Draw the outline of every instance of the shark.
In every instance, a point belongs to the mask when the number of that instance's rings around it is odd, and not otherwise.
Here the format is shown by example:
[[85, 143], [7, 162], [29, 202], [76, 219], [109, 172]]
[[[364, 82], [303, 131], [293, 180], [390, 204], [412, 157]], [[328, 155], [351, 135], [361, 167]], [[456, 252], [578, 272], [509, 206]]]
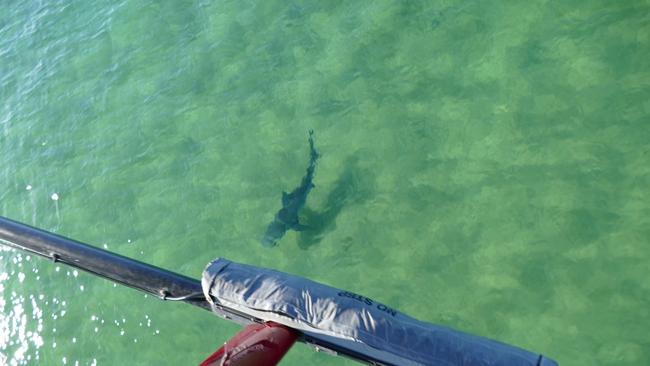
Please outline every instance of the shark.
[[282, 207], [275, 215], [273, 221], [269, 224], [261, 241], [262, 245], [269, 247], [275, 246], [288, 230], [302, 231], [307, 229], [308, 227], [300, 223], [298, 213], [305, 204], [309, 193], [315, 186], [313, 182], [316, 164], [319, 155], [314, 146], [313, 130], [309, 130], [309, 139], [310, 155], [309, 164], [299, 186], [289, 193], [282, 191]]

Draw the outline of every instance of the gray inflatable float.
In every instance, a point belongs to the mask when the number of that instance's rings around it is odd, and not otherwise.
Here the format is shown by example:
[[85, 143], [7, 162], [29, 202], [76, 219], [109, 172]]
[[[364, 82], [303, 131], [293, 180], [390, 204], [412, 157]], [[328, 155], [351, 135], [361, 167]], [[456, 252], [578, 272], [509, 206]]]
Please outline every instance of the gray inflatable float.
[[233, 262], [219, 257], [209, 264], [203, 273], [202, 282], [203, 291], [216, 314], [224, 315], [221, 307], [233, 309], [247, 316], [265, 321], [272, 321], [299, 330], [309, 344], [309, 339], [317, 339], [319, 344], [327, 344], [330, 351], [351, 355], [375, 365], [488, 366], [558, 366], [556, 362], [541, 355], [506, 344], [417, 320], [374, 300], [354, 293], [324, 285], [307, 279], [273, 270]]

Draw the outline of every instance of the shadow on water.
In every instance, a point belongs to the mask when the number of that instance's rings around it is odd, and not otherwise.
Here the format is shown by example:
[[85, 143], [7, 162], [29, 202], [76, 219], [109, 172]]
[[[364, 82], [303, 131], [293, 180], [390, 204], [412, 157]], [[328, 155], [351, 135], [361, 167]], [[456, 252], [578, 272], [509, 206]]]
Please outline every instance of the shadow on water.
[[310, 228], [299, 233], [298, 244], [301, 249], [308, 249], [312, 246], [318, 244], [327, 233], [333, 231], [336, 227], [336, 219], [345, 207], [361, 203], [365, 201], [373, 194], [374, 186], [374, 177], [370, 171], [359, 168], [358, 157], [352, 156], [344, 161], [343, 171], [335, 183], [334, 186], [327, 196], [322, 210], [316, 211], [304, 206], [300, 216], [300, 221]]

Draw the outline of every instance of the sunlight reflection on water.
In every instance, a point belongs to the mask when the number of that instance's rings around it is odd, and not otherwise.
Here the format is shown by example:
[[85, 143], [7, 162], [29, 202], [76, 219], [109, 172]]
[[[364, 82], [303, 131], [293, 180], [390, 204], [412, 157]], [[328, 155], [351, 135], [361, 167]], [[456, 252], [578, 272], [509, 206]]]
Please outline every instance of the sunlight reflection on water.
[[[8, 289], [20, 289], [25, 278], [24, 272], [6, 268], [3, 261], [6, 253], [13, 250], [1, 246], [0, 251], [0, 347], [5, 353], [0, 353], [0, 364], [5, 365], [24, 365], [40, 359], [39, 350], [45, 343], [42, 336], [43, 328], [43, 312], [37, 303], [45, 298], [43, 295], [36, 296], [31, 293], [26, 299], [24, 295]], [[12, 256], [13, 267], [23, 268], [23, 261], [30, 261], [32, 256], [17, 253]], [[33, 267], [32, 272], [38, 273], [37, 269]]]

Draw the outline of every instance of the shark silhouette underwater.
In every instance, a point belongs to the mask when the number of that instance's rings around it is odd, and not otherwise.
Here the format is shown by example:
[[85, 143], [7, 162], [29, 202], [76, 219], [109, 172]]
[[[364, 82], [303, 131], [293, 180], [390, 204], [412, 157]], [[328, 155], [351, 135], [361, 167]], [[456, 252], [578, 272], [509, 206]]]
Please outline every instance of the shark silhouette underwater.
[[305, 205], [308, 194], [314, 186], [313, 181], [316, 164], [319, 155], [315, 149], [313, 137], [313, 130], [309, 130], [309, 135], [310, 157], [309, 164], [299, 186], [289, 193], [285, 192], [282, 193], [282, 207], [276, 214], [273, 221], [269, 224], [261, 241], [262, 245], [270, 247], [275, 246], [288, 230], [302, 231], [308, 228], [300, 223], [298, 215], [301, 208]]

